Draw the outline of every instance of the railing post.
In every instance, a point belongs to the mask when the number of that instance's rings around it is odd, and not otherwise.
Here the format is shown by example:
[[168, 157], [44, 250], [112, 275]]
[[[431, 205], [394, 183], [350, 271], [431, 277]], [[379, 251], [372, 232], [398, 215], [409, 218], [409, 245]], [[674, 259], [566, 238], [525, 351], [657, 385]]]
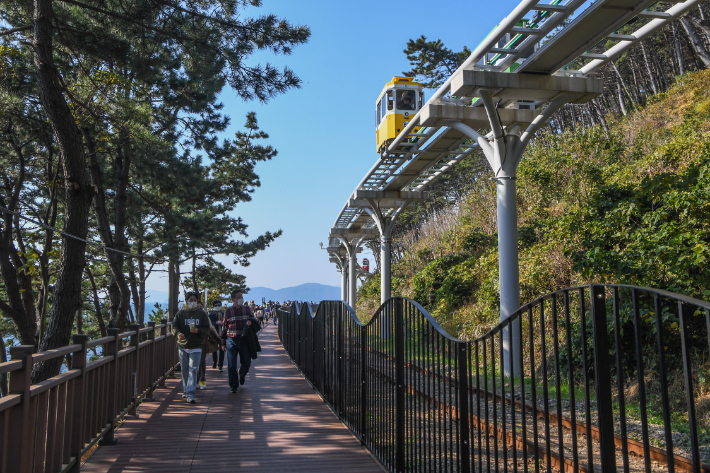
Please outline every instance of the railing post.
[[139, 335], [140, 325], [134, 324], [130, 326], [130, 331], [135, 333], [130, 337], [130, 346], [135, 347], [133, 359], [132, 376], [133, 395], [132, 398], [132, 406], [127, 414], [138, 418], [139, 416], [136, 411], [137, 410], [138, 394], [138, 378], [137, 376], [139, 368], [139, 349], [140, 337]]
[[110, 381], [108, 387], [108, 395], [105, 416], [105, 422], [109, 424], [110, 428], [99, 442], [100, 446], [116, 445], [117, 441], [114, 437], [114, 428], [116, 420], [116, 416], [118, 409], [116, 408], [117, 388], [118, 384], [117, 373], [119, 342], [118, 335], [120, 331], [116, 328], [108, 328], [108, 336], [113, 337], [113, 340], [107, 343], [104, 356], [113, 356], [113, 360], [108, 364], [108, 378]]
[[147, 346], [150, 354], [144, 365], [147, 369], [148, 373], [148, 389], [143, 400], [148, 402], [155, 401], [154, 394], [154, 387], [156, 380], [156, 363], [157, 358], [155, 346], [155, 330], [156, 322], [152, 321], [146, 324], [152, 329], [148, 334], [148, 339], [152, 343]]
[[395, 471], [400, 472], [404, 471], [405, 417], [405, 397], [404, 374], [404, 357], [403, 302], [402, 298], [398, 297], [395, 300], [395, 358], [396, 380], [396, 452]]
[[361, 441], [364, 445], [366, 439], [367, 429], [367, 392], [368, 388], [367, 379], [367, 326], [360, 327], [361, 333], [360, 341], [361, 345], [361, 390], [360, 409], [361, 415], [360, 424], [361, 422], [360, 433]]
[[590, 290], [593, 330], [593, 340], [596, 386], [601, 467], [601, 471], [616, 471], [616, 465], [614, 435], [614, 420], [611, 387], [612, 389], [610, 367], [612, 363], [609, 357], [609, 346], [604, 285], [591, 285]]
[[346, 311], [342, 310], [339, 315], [337, 320], [336, 331], [337, 341], [336, 339], [337, 369], [337, 376], [338, 382], [336, 394], [337, 396], [337, 402], [336, 404], [339, 418], [344, 419], [343, 411], [344, 411], [343, 405], [344, 381], [343, 377], [344, 373], [344, 359], [343, 355], [344, 347], [343, 326], [342, 322], [345, 315]]
[[160, 336], [165, 337], [161, 346], [163, 348], [159, 358], [161, 360], [160, 367], [160, 377], [158, 385], [159, 387], [165, 386], [165, 381], [169, 373], [167, 373], [170, 369], [169, 362], [170, 358], [170, 351], [169, 342], [167, 336], [167, 319], [162, 319], [161, 322]]
[[175, 371], [176, 361], [175, 354], [177, 341], [173, 339], [171, 340], [172, 333], [168, 326], [169, 323], [167, 318], [163, 318], [161, 322], [165, 324], [166, 338], [165, 351], [167, 370], [165, 378], [176, 378]]
[[10, 347], [11, 360], [23, 360], [23, 368], [11, 372], [8, 391], [10, 395], [21, 395], [21, 404], [9, 408], [9, 424], [12, 428], [12, 434], [7, 436], [8, 444], [7, 451], [8, 455], [7, 462], [8, 471], [27, 472], [32, 470], [34, 428], [35, 424], [32, 414], [30, 397], [31, 375], [33, 364], [32, 356], [35, 350], [34, 346], [28, 345]]
[[72, 403], [71, 436], [69, 440], [70, 446], [70, 457], [74, 457], [74, 463], [68, 473], [80, 473], [82, 452], [84, 445], [84, 422], [83, 418], [84, 414], [85, 396], [85, 375], [86, 359], [88, 336], [84, 334], [73, 335], [73, 344], [81, 344], [82, 348], [78, 351], [73, 353], [71, 359], [71, 370], [80, 370], [80, 375], [72, 380], [74, 384], [73, 398], [68, 401]]
[[[459, 451], [460, 467], [459, 471], [466, 472], [470, 471], [469, 426], [470, 420], [469, 415], [468, 360], [467, 343], [458, 343], [458, 370], [459, 404], [457, 408], [459, 420], [459, 430], [460, 434], [459, 441]], [[504, 439], [504, 442], [508, 440]]]

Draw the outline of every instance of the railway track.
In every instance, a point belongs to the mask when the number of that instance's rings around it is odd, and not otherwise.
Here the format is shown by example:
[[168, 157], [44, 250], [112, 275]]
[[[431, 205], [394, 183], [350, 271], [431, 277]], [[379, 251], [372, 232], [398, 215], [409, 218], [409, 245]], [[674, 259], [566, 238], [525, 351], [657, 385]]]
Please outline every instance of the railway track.
[[[590, 473], [589, 463], [586, 455], [581, 456], [574, 462], [574, 453], [570, 451], [568, 455], [559, 453], [566, 451], [564, 446], [561, 450], [559, 442], [548, 441], [543, 436], [543, 442], [531, 440], [520, 434], [513, 434], [510, 430], [522, 432], [524, 425], [516, 423], [514, 430], [512, 423], [506, 428], [498, 427], [491, 422], [470, 413], [471, 426], [498, 438], [517, 450], [528, 452], [534, 457], [534, 451], [538, 452], [538, 458], [546, 463], [549, 455], [551, 466], [561, 471], [564, 464], [564, 471], [577, 471]], [[538, 425], [538, 430], [544, 430], [545, 424], [549, 426], [562, 426], [563, 444], [573, 444], [571, 436], [577, 436], [577, 445], [586, 445], [586, 438], [588, 434], [594, 443], [599, 441], [599, 429], [593, 425], [589, 425], [564, 415], [548, 412], [544, 409], [526, 402], [473, 386], [470, 395], [478, 394], [479, 406], [488, 403], [480, 399], [486, 399], [515, 406], [520, 413], [525, 410], [526, 418], [534, 418]], [[644, 446], [642, 442], [615, 434], [614, 440], [617, 452], [617, 465], [623, 464], [624, 450], [628, 451], [628, 471], [645, 471]], [[408, 394], [419, 397], [447, 412], [455, 419], [459, 418], [457, 407], [433, 396], [424, 389], [407, 384], [406, 389]], [[410, 363], [404, 363], [405, 369], [422, 375], [424, 379], [435, 380], [452, 389], [458, 390], [458, 380]], [[668, 471], [669, 460], [665, 450], [649, 445], [649, 459], [652, 463], [652, 471]], [[673, 454], [674, 471], [693, 473], [693, 461], [681, 455]], [[369, 371], [387, 379], [390, 383], [394, 384], [394, 378], [370, 366]], [[389, 361], [394, 361], [391, 356], [369, 348], [369, 353]], [[701, 464], [700, 472], [710, 473], [710, 465]], [[599, 464], [599, 459], [594, 457], [593, 464]], [[491, 407], [487, 404], [483, 410]], [[472, 438], [476, 434], [472, 431]], [[477, 403], [473, 402], [474, 409]]]

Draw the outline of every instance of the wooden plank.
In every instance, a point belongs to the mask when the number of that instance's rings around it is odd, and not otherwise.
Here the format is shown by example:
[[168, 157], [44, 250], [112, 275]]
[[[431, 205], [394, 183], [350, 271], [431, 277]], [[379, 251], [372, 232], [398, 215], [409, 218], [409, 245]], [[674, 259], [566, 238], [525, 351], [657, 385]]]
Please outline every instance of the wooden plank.
[[141, 404], [139, 419], [129, 419], [114, 432], [119, 444], [99, 448], [82, 468], [82, 472], [96, 473], [138, 471], [165, 472], [184, 472], [207, 471], [213, 473], [243, 471], [376, 472], [384, 471], [312, 389], [287, 357], [277, 337], [277, 327], [270, 325], [262, 331], [260, 339], [263, 351], [253, 363], [245, 384], [235, 395], [229, 392], [227, 369], [222, 372], [207, 367], [207, 390], [197, 390], [197, 404], [191, 405], [181, 398], [182, 384], [180, 379], [167, 379], [165, 389], [155, 390], [156, 403]]

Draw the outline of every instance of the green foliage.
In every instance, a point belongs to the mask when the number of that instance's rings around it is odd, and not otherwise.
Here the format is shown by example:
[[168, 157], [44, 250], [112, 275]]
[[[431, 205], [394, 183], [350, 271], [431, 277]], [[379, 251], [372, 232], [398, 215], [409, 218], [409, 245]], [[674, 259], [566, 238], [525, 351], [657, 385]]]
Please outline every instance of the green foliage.
[[424, 87], [434, 89], [440, 87], [446, 79], [454, 73], [458, 68], [470, 55], [471, 51], [465, 46], [462, 52], [454, 52], [444, 46], [442, 40], [428, 41], [426, 37], [422, 35], [414, 41], [410, 39], [404, 52], [413, 67], [411, 71], [402, 73], [408, 77], [413, 77], [421, 81]]
[[[573, 254], [574, 267], [587, 277], [599, 276], [605, 280], [663, 288], [701, 298], [710, 284], [710, 276], [705, 270], [710, 254], [710, 240], [708, 236], [710, 224], [710, 148], [706, 142], [697, 163], [680, 173], [663, 173], [644, 178], [640, 184], [629, 190], [611, 185], [600, 190], [585, 217], [587, 230], [582, 249]], [[625, 194], [624, 200], [618, 198]]]
[[163, 318], [167, 318], [167, 311], [164, 310], [159, 303], [156, 302], [153, 309], [149, 315], [149, 320], [157, 323], [158, 325], [162, 320]]
[[209, 256], [207, 256], [203, 264], [197, 267], [195, 272], [196, 278], [196, 284], [198, 288], [208, 288], [208, 303], [216, 300], [231, 299], [229, 295], [234, 290], [238, 290], [244, 293], [248, 293], [249, 289], [246, 285], [246, 277], [242, 275], [234, 273], [220, 262]]

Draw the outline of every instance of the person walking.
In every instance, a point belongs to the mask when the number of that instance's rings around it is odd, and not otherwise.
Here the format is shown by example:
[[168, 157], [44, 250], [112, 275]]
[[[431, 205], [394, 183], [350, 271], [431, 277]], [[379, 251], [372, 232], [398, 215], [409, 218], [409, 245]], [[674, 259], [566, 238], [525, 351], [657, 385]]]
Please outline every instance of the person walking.
[[197, 294], [193, 292], [188, 292], [186, 298], [186, 308], [179, 311], [172, 320], [172, 334], [178, 339], [180, 365], [184, 392], [183, 396], [189, 403], [194, 404], [196, 395], [196, 386], [198, 378], [198, 370], [204, 344], [204, 340], [208, 333], [210, 324], [206, 313], [197, 307]]
[[[206, 342], [202, 348], [199, 368], [198, 369], [198, 380], [197, 389], [203, 390], [206, 389], [206, 356], [207, 358]], [[202, 302], [198, 299], [197, 304], [198, 311], [199, 310], [205, 311], [204, 310]], [[205, 343], [207, 338], [205, 337]]]
[[256, 309], [256, 317], [259, 322], [259, 326], [263, 328], [264, 324], [264, 310], [262, 306], [257, 306]]
[[[247, 344], [242, 338], [244, 328], [252, 323], [249, 319], [252, 318], [252, 311], [249, 305], [245, 305], [242, 293], [237, 290], [231, 292], [233, 305], [225, 311], [222, 333], [222, 350], [227, 352], [228, 370], [228, 380], [232, 393], [236, 393], [240, 385], [244, 384], [246, 375], [251, 365], [251, 359]], [[240, 362], [239, 370], [237, 373], [237, 366], [238, 358]]]
[[[222, 301], [215, 301], [213, 304], [212, 311], [209, 312], [208, 317], [212, 325], [221, 336], [223, 322]], [[225, 351], [219, 349], [212, 353], [213, 369], [217, 369], [217, 367], [221, 373], [223, 371], [223, 367], [225, 355]]]

